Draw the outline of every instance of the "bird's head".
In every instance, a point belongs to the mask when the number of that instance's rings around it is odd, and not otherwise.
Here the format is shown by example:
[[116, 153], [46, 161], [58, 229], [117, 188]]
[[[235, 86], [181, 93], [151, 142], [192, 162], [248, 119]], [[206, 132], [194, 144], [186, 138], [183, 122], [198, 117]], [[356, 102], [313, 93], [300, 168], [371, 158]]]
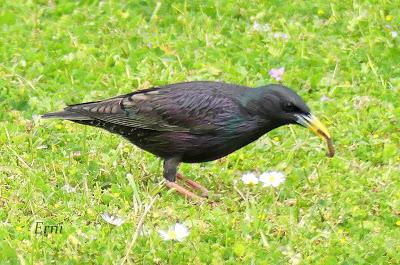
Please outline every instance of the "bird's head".
[[267, 115], [280, 125], [289, 124], [297, 124], [310, 129], [314, 133], [327, 141], [329, 150], [328, 155], [333, 157], [334, 153], [331, 137], [327, 129], [318, 119], [318, 118], [311, 113], [310, 109], [299, 95], [290, 89], [284, 86], [275, 84], [262, 87], [264, 91], [262, 99], [264, 101], [262, 109]]

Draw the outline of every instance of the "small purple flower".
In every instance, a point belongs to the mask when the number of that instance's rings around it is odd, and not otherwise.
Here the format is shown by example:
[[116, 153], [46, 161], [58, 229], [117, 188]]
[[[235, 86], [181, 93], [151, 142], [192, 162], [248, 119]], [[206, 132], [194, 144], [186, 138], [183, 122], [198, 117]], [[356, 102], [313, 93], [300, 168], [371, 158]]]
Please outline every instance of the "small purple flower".
[[72, 156], [76, 158], [81, 156], [81, 152], [79, 151], [74, 151], [72, 154]]
[[398, 36], [398, 32], [396, 31], [391, 31], [391, 35], [394, 39], [395, 38]]
[[279, 67], [281, 68], [272, 68], [269, 72], [270, 76], [276, 80], [277, 81], [281, 81], [282, 79], [282, 77], [285, 71], [285, 68], [283, 67]]

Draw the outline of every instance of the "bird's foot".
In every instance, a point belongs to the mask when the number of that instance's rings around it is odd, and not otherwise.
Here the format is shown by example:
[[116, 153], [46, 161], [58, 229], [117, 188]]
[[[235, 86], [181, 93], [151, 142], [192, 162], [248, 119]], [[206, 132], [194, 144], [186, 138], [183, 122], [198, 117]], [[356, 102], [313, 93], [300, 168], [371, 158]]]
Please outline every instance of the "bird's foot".
[[176, 174], [177, 179], [181, 180], [187, 184], [187, 185], [191, 187], [195, 190], [200, 190], [202, 194], [201, 193], [201, 197], [206, 198], [208, 198], [208, 190], [204, 187], [198, 183], [192, 180], [186, 178], [182, 175], [178, 173], [177, 176]]
[[201, 197], [192, 192], [181, 186], [175, 182], [170, 181], [166, 180], [165, 183], [166, 186], [171, 189], [175, 189], [178, 193], [182, 195], [186, 198], [194, 201], [198, 201], [199, 202], [204, 201], [204, 198]]
[[194, 181], [186, 178], [182, 175], [178, 173], [176, 176], [178, 180], [182, 181], [187, 186], [193, 189], [194, 190], [198, 190], [202, 193], [201, 194], [200, 196], [180, 185], [178, 183], [166, 180], [165, 184], [168, 188], [173, 189], [175, 189], [178, 193], [182, 195], [186, 198], [194, 201], [201, 202], [211, 202], [206, 200], [208, 197], [208, 191], [206, 188]]

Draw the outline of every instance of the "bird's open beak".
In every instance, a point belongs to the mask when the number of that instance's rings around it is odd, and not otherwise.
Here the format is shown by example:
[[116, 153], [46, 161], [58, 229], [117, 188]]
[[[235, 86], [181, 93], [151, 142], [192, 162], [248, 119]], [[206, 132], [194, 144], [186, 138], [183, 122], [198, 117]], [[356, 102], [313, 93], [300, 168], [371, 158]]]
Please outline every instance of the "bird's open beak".
[[310, 113], [311, 114], [300, 114], [296, 115], [297, 119], [297, 123], [298, 123], [308, 128], [317, 135], [319, 136], [326, 141], [327, 141], [328, 149], [329, 149], [328, 156], [333, 157], [335, 150], [334, 151], [332, 140], [330, 135], [326, 127], [319, 121], [317, 117], [316, 117]]
[[301, 115], [296, 115], [297, 119], [297, 122], [305, 127], [309, 128], [311, 131], [325, 140], [328, 138], [330, 139], [331, 137], [327, 129], [318, 119], [318, 118], [311, 114], [305, 115], [307, 114], [299, 114]]

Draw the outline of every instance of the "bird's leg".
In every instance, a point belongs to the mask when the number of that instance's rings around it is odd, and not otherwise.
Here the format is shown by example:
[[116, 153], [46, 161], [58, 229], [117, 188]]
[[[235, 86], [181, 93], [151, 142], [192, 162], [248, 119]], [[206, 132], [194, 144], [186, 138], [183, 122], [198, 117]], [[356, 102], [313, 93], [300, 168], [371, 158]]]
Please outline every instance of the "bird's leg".
[[192, 180], [186, 178], [182, 175], [179, 173], [177, 173], [176, 177], [178, 177], [176, 178], [185, 182], [185, 183], [194, 189], [200, 190], [202, 192], [201, 196], [207, 198], [208, 198], [208, 190], [204, 187], [198, 183]]
[[173, 188], [174, 189], [180, 194], [189, 199], [200, 201], [203, 199], [190, 191], [176, 183], [176, 178], [177, 168], [180, 161], [179, 158], [171, 158], [169, 159], [165, 159], [164, 162], [164, 177], [166, 181], [165, 185], [169, 188]]

